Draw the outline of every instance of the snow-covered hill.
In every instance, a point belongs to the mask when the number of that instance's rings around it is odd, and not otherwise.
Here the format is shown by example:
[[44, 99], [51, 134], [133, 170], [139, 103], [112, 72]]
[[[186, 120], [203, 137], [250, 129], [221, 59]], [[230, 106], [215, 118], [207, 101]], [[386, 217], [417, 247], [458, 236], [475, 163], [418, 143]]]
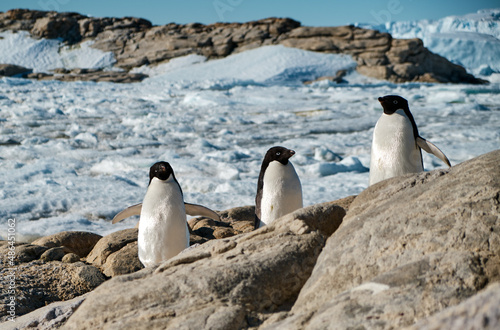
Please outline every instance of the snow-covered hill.
[[395, 38], [419, 38], [423, 40], [425, 47], [455, 63], [464, 66], [470, 73], [488, 76], [494, 72], [500, 72], [500, 9], [489, 9], [462, 16], [450, 16], [434, 21], [430, 20], [390, 22], [380, 25], [370, 26], [358, 23], [359, 27], [371, 28], [390, 33]]

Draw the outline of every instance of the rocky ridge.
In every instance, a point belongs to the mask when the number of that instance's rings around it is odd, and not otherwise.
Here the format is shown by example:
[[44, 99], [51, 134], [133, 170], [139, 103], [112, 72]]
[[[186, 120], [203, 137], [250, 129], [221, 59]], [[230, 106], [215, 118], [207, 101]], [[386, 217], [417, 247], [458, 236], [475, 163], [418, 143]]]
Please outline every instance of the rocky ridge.
[[[146, 269], [133, 266], [137, 259], [137, 229], [128, 229], [100, 238], [91, 233], [65, 232], [17, 246], [17, 257], [23, 269], [19, 296], [53, 295], [68, 302], [56, 302], [1, 325], [2, 329], [15, 329], [29, 326], [44, 329], [144, 328], [229, 329], [342, 329], [354, 328], [383, 329], [498, 328], [500, 320], [500, 149], [449, 168], [392, 178], [371, 186], [356, 197], [309, 206], [276, 220], [272, 225], [252, 231], [252, 206], [225, 211], [221, 222], [216, 222], [201, 218], [190, 221], [192, 240], [203, 241], [170, 260]], [[56, 245], [62, 245], [67, 254], [91, 252], [74, 264], [37, 259]], [[55, 272], [56, 289], [49, 287], [33, 288], [33, 277]]]
[[[132, 17], [118, 18], [99, 18], [89, 17], [76, 13], [66, 13], [35, 11], [16, 9], [0, 14], [0, 31], [29, 31], [32, 36], [38, 38], [59, 38], [68, 44], [75, 44], [89, 40], [95, 41], [92, 47], [105, 51], [114, 52], [116, 66], [126, 71], [116, 78], [117, 82], [139, 81], [145, 77], [135, 76], [127, 79], [123, 77], [130, 69], [148, 64], [153, 65], [167, 61], [173, 58], [190, 54], [199, 54], [211, 59], [224, 57], [236, 53], [266, 45], [281, 45], [319, 52], [350, 54], [357, 62], [357, 71], [364, 75], [393, 82], [485, 83], [467, 73], [465, 69], [426, 49], [420, 39], [393, 39], [390, 34], [351, 26], [327, 27], [307, 27], [294, 20], [287, 18], [271, 18], [244, 23], [218, 23], [207, 25], [197, 23], [154, 26], [147, 20]], [[98, 74], [89, 77], [84, 74], [41, 76], [32, 75], [31, 78], [70, 80], [78, 79], [97, 80]], [[107, 81], [115, 81], [108, 71], [104, 71]]]

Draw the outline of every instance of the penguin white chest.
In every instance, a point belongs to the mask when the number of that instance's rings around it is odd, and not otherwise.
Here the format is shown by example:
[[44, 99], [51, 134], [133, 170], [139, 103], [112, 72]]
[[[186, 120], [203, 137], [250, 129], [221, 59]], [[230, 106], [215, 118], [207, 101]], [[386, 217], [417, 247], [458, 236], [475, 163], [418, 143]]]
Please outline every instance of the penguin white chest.
[[286, 166], [277, 161], [272, 161], [267, 168], [263, 178], [263, 189], [261, 205], [261, 226], [269, 224], [274, 220], [284, 215], [292, 212], [302, 207], [302, 189], [299, 177], [290, 161]]
[[370, 170], [370, 185], [386, 179], [408, 173], [414, 173], [423, 171], [422, 161], [420, 148], [417, 146], [413, 132], [413, 127], [411, 121], [406, 115], [403, 110], [397, 110], [393, 115], [382, 114], [374, 129], [371, 153]]
[[142, 204], [142, 208], [140, 218], [138, 236], [138, 249], [140, 261], [147, 267], [169, 259], [173, 257], [189, 246], [189, 233], [186, 220], [185, 208], [181, 190], [179, 186], [175, 180], [171, 179], [164, 181], [153, 178], [149, 186], [145, 197]]

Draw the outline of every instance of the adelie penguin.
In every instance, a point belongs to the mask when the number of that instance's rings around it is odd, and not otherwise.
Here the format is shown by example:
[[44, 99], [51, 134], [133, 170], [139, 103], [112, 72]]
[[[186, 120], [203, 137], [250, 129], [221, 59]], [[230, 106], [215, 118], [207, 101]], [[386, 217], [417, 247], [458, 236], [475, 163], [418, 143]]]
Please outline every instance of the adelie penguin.
[[383, 108], [383, 112], [374, 129], [371, 153], [369, 185], [371, 185], [383, 180], [408, 173], [415, 173], [423, 171], [423, 163], [421, 149], [436, 156], [449, 166], [451, 166], [449, 161], [442, 151], [433, 144], [420, 136], [414, 119], [409, 109], [407, 100], [397, 95], [390, 95], [378, 98]]
[[219, 221], [219, 216], [213, 211], [200, 205], [184, 203], [182, 190], [175, 176], [171, 165], [167, 162], [158, 162], [151, 167], [149, 175], [150, 179], [148, 188], [142, 204], [132, 206], [119, 213], [113, 220], [113, 224], [132, 215], [140, 215], [138, 234], [138, 256], [143, 265], [147, 267], [174, 257], [189, 246], [189, 232], [185, 214], [206, 216]]
[[255, 227], [258, 228], [269, 224], [276, 219], [303, 207], [302, 194], [302, 187], [298, 176], [292, 164], [289, 160], [295, 153], [294, 151], [283, 147], [276, 146], [269, 149], [266, 154], [263, 160], [259, 177], [255, 203], [256, 207], [255, 211], [256, 219]]

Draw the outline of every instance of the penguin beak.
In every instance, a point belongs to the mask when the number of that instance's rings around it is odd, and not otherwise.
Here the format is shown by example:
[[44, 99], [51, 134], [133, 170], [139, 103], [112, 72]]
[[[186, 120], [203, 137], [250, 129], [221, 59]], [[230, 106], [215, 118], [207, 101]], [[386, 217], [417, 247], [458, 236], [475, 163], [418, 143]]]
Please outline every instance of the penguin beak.
[[293, 150], [289, 150], [288, 153], [289, 153], [289, 157], [287, 158], [290, 158], [294, 156], [295, 155], [295, 151]]
[[387, 110], [386, 109], [387, 103], [387, 99], [384, 97], [379, 97], [378, 100], [383, 108], [383, 111], [384, 113], [389, 115], [393, 113]]
[[166, 167], [164, 165], [160, 165], [159, 168], [159, 172], [161, 173], [165, 173], [166, 171]]

